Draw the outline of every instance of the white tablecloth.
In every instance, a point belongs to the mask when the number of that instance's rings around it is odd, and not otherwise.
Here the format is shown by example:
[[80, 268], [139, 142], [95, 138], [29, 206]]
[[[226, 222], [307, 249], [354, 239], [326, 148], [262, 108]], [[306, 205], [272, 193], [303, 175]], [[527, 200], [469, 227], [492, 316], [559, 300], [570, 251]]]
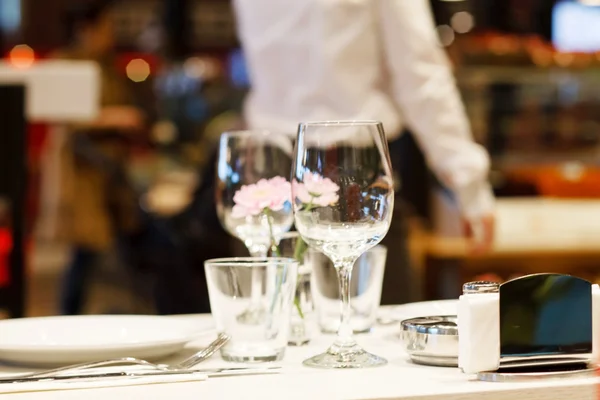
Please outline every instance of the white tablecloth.
[[[439, 368], [415, 365], [411, 362], [396, 338], [398, 327], [377, 328], [372, 334], [358, 336], [358, 341], [370, 351], [387, 358], [390, 363], [384, 367], [360, 370], [317, 370], [301, 366], [302, 360], [323, 350], [332, 342], [334, 336], [320, 336], [313, 340], [310, 345], [298, 348], [288, 348], [281, 373], [276, 375], [243, 376], [210, 378], [206, 381], [95, 389], [8, 394], [1, 397], [12, 400], [65, 400], [76, 399], [97, 400], [137, 399], [152, 400], [157, 399], [200, 400], [217, 399], [304, 400], [327, 399], [435, 399], [454, 400], [481, 399], [504, 400], [524, 399], [528, 400], [547, 399], [565, 400], [588, 399], [599, 399], [596, 392], [600, 379], [590, 378], [520, 383], [492, 383], [476, 381], [474, 377], [465, 375], [455, 368]], [[223, 362], [218, 355], [200, 365], [205, 368], [231, 365]], [[212, 338], [208, 338], [189, 345], [186, 353], [204, 345]], [[14, 367], [0, 366], [0, 374], [19, 371]], [[205, 319], [211, 316], [182, 316], [173, 318]], [[175, 361], [190, 354], [181, 354], [166, 362]]]

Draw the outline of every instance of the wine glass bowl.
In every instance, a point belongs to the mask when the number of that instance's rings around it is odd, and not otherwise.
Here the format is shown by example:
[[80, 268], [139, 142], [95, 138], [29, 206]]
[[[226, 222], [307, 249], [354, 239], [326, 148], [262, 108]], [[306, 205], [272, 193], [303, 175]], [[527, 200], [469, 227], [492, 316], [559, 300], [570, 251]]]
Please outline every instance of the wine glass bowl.
[[338, 122], [300, 123], [292, 175], [292, 196], [296, 229], [308, 245], [324, 253], [335, 265], [338, 275], [343, 306], [339, 331], [336, 341], [327, 351], [304, 362], [307, 366], [326, 368], [359, 368], [383, 365], [387, 361], [365, 351], [353, 340], [350, 322], [349, 286], [352, 267], [358, 257], [381, 241], [389, 229], [393, 212], [394, 190], [389, 152], [381, 123], [372, 121], [360, 121]]
[[220, 139], [217, 166], [217, 181], [216, 198], [217, 212], [222, 225], [229, 233], [243, 241], [253, 257], [266, 257], [272, 238], [276, 238], [290, 229], [293, 223], [292, 207], [289, 198], [290, 189], [288, 179], [292, 161], [292, 140], [287, 136], [266, 131], [236, 131], [223, 133]]

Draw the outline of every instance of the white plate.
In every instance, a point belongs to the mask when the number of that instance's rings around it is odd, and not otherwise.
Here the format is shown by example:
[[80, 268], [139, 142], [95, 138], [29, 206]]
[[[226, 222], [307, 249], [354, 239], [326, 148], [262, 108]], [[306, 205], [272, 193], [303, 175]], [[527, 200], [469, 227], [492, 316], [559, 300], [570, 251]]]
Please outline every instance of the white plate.
[[75, 363], [123, 357], [134, 357], [154, 360], [171, 355], [183, 349], [186, 343], [211, 330], [212, 324], [205, 322], [195, 322], [158, 316], [100, 315], [98, 316], [69, 316], [11, 319], [0, 321], [0, 360], [12, 363], [43, 366]]
[[457, 315], [458, 300], [438, 300], [436, 301], [429, 301], [403, 304], [403, 305], [395, 306], [391, 312], [391, 318], [397, 321], [401, 321], [407, 319], [421, 317]]

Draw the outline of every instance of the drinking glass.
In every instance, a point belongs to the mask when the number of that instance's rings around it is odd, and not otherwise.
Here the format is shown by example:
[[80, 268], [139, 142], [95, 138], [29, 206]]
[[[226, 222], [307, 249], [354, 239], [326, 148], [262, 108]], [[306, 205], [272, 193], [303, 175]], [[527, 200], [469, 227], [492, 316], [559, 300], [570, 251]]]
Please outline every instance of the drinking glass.
[[[387, 248], [382, 245], [377, 245], [360, 256], [354, 265], [352, 272], [350, 290], [351, 310], [351, 324], [354, 333], [368, 333], [375, 324], [380, 306], [383, 280], [387, 254]], [[312, 279], [311, 286], [318, 323], [322, 332], [327, 333], [335, 333], [339, 328], [340, 321], [339, 316], [339, 288], [336, 270], [330, 259], [317, 250], [311, 249], [307, 255], [308, 263], [312, 269]]]
[[[253, 257], [266, 257], [269, 249], [275, 249], [280, 235], [291, 228], [293, 221], [290, 184], [288, 180], [292, 163], [293, 147], [291, 139], [286, 135], [273, 133], [266, 131], [250, 131], [224, 132], [220, 138], [217, 165], [216, 202], [218, 215], [222, 225], [229, 233], [242, 240]], [[257, 276], [252, 286], [256, 292], [254, 301], [240, 318], [249, 323], [259, 323], [265, 310], [259, 306], [260, 281]]]
[[[205, 270], [212, 314], [218, 331], [229, 335], [231, 339], [226, 346], [221, 349], [222, 358], [227, 361], [246, 363], [247, 362], [264, 362], [277, 361], [283, 358], [287, 344], [290, 325], [290, 317], [296, 285], [298, 262], [290, 258], [224, 258], [205, 261]], [[256, 287], [256, 275], [260, 282], [259, 301], [262, 308], [269, 311], [258, 321], [250, 325], [240, 320], [238, 316], [244, 314], [255, 299]]]
[[292, 170], [292, 195], [296, 227], [302, 237], [308, 245], [320, 251], [330, 258], [337, 271], [342, 305], [340, 323], [335, 342], [324, 353], [303, 361], [306, 366], [326, 368], [359, 368], [383, 365], [387, 363], [385, 359], [367, 352], [358, 345], [352, 335], [350, 297], [350, 282], [353, 265], [362, 254], [379, 243], [388, 231], [393, 212], [394, 190], [388, 146], [381, 123], [372, 121], [300, 123], [297, 140], [294, 163]]
[[[273, 133], [266, 131], [236, 131], [223, 133], [220, 138], [217, 165], [216, 203], [218, 215], [222, 225], [229, 233], [242, 240], [253, 257], [266, 257], [269, 249], [273, 246], [272, 237], [276, 240], [283, 233], [289, 231], [293, 223], [293, 214], [288, 192], [275, 192], [287, 185], [292, 162], [293, 148], [291, 139], [286, 135]], [[278, 193], [289, 197], [284, 199], [277, 197]], [[275, 208], [272, 201], [279, 201]], [[274, 182], [273, 178], [279, 181]]]

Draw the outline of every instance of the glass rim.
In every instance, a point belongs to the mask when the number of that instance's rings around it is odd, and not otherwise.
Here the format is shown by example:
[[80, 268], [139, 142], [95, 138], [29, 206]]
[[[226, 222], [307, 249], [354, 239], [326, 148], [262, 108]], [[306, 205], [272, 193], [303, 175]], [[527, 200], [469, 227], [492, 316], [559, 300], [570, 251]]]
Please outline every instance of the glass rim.
[[317, 121], [301, 122], [299, 127], [318, 127], [339, 126], [343, 127], [362, 126], [375, 126], [382, 125], [382, 122], [377, 120], [332, 120], [328, 121]]
[[243, 129], [241, 130], [235, 130], [225, 131], [220, 134], [220, 138], [227, 136], [230, 137], [250, 137], [254, 136], [259, 135], [266, 137], [274, 135], [285, 137], [289, 137], [296, 133], [291, 131], [288, 133], [281, 131], [275, 131], [267, 129]]
[[266, 129], [244, 129], [240, 130], [234, 130], [226, 131], [222, 132], [220, 136], [246, 136], [259, 134], [266, 135], [272, 134], [275, 132], [272, 132]]
[[215, 266], [219, 267], [228, 266], [243, 267], [248, 268], [258, 266], [263, 266], [271, 264], [281, 265], [288, 264], [300, 264], [297, 260], [291, 257], [226, 257], [222, 258], [217, 258], [206, 260], [204, 263], [205, 266]]

